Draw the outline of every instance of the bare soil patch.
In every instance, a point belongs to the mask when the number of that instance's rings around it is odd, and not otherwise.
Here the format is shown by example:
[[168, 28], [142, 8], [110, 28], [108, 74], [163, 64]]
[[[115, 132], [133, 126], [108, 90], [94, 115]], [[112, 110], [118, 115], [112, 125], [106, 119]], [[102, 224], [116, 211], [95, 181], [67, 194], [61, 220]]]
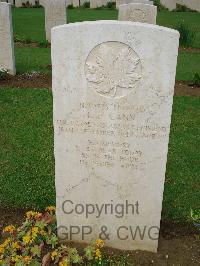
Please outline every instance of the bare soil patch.
[[[25, 74], [13, 76], [9, 75], [6, 79], [2, 80], [0, 80], [0, 88], [20, 88], [24, 89], [33, 88], [51, 88], [52, 80], [52, 79], [51, 75], [44, 74], [42, 73], [34, 73], [34, 72], [30, 74]], [[47, 68], [49, 67], [48, 65]]]
[[[141, 265], [172, 266], [181, 266], [200, 265], [200, 239], [198, 239], [198, 232], [192, 225], [186, 224], [179, 224], [165, 221], [161, 223], [161, 230], [160, 234], [159, 243], [158, 253], [154, 253], [143, 251], [123, 251], [107, 248], [104, 249], [104, 250], [108, 256], [125, 256], [130, 264], [128, 265]], [[26, 211], [28, 211], [24, 209], [20, 209], [4, 208], [0, 207], [0, 232], [2, 227], [9, 224], [20, 225], [24, 219], [23, 219]], [[84, 246], [73, 242], [73, 245], [80, 249]]]
[[189, 47], [187, 48], [183, 47], [179, 47], [179, 51], [183, 51], [193, 53], [199, 53], [200, 52], [200, 48], [195, 48]]
[[176, 81], [175, 88], [175, 95], [178, 96], [185, 96], [200, 97], [200, 87], [192, 85], [192, 82], [178, 81]]

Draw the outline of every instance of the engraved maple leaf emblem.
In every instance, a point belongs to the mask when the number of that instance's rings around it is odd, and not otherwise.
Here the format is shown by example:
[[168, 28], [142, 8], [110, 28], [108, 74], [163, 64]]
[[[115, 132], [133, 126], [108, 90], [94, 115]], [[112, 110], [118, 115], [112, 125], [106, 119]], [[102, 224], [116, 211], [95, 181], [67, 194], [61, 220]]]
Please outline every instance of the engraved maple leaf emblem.
[[135, 83], [141, 78], [141, 63], [139, 58], [135, 52], [128, 46], [124, 44], [116, 42], [107, 42], [109, 43], [104, 43], [95, 48], [90, 55], [86, 63], [86, 77], [89, 82], [96, 91], [101, 94], [110, 97], [118, 97], [122, 96], [127, 95], [129, 91], [135, 87]]

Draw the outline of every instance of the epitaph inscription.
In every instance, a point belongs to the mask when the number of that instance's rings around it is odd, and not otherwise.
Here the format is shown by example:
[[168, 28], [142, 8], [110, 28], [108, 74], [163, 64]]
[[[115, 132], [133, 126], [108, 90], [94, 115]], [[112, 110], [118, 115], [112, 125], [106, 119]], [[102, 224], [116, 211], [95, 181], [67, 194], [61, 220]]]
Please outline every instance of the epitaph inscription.
[[90, 87], [94, 89], [98, 93], [103, 96], [115, 98], [125, 96], [137, 89], [137, 82], [141, 79], [142, 75], [142, 70], [140, 58], [138, 56], [128, 45], [118, 42], [107, 42], [99, 45], [94, 48], [90, 53], [86, 61], [85, 68], [85, 73]]

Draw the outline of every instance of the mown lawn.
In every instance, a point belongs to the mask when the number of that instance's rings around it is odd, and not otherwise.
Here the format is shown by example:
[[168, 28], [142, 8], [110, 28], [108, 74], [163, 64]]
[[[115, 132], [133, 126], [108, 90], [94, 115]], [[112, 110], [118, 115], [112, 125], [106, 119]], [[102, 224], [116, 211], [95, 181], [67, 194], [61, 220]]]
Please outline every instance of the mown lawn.
[[[38, 41], [45, 41], [44, 13], [44, 8], [12, 8], [14, 34], [18, 37], [22, 39], [28, 39]], [[189, 26], [192, 31], [196, 32], [196, 39], [193, 45], [195, 47], [200, 47], [200, 29], [199, 25], [200, 21], [200, 13], [196, 12], [175, 12], [163, 11], [158, 13], [157, 22], [158, 25], [174, 28], [183, 21]], [[101, 9], [103, 10], [83, 9], [68, 9], [67, 19], [69, 23], [80, 21], [107, 20], [117, 20], [118, 15], [117, 10]]]
[[[52, 111], [52, 95], [50, 91], [45, 89], [29, 89], [25, 90], [19, 89], [0, 89], [0, 119], [1, 123], [0, 140], [0, 185], [0, 202], [1, 206], [23, 207], [27, 206], [30, 207], [43, 208], [48, 205], [55, 204], [54, 171], [53, 140]], [[190, 212], [190, 208], [200, 208], [200, 175], [198, 150], [200, 141], [198, 127], [200, 123], [200, 116], [199, 99], [190, 97], [174, 97], [174, 103], [169, 150], [163, 208], [162, 219], [171, 219], [185, 222]]]
[[49, 73], [49, 75], [51, 71], [48, 65], [51, 64], [51, 53], [50, 48], [29, 47], [28, 47], [16, 47], [15, 49], [16, 65], [17, 73], [20, 74], [35, 71], [45, 73]]
[[[14, 33], [17, 38], [23, 40], [32, 40], [40, 42], [45, 42], [44, 12], [44, 8], [12, 8]], [[37, 71], [45, 73], [50, 73], [49, 67], [47, 65], [51, 64], [50, 55], [50, 48], [25, 47], [15, 47], [17, 73], [22, 73], [34, 71]], [[196, 31], [197, 37], [194, 46], [200, 47], [200, 29], [199, 25], [200, 17], [200, 13], [190, 12], [173, 12], [163, 11], [158, 13], [158, 24], [170, 27], [174, 27], [183, 20], [190, 25], [192, 30]], [[176, 80], [192, 80], [194, 76], [195, 72], [199, 72], [200, 66], [200, 53], [180, 52], [179, 54]], [[70, 22], [105, 19], [117, 19], [117, 11], [106, 9], [101, 10], [83, 9], [68, 9], [68, 21]]]

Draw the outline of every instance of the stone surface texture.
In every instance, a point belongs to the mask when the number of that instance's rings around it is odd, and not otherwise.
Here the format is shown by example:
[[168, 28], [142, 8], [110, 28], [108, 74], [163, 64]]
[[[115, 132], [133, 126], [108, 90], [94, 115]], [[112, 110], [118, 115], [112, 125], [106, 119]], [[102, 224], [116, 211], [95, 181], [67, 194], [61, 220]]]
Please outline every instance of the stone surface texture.
[[104, 6], [106, 6], [109, 1], [107, 0], [91, 0], [90, 3], [90, 8], [96, 8]]
[[118, 9], [120, 5], [128, 4], [133, 3], [142, 3], [146, 4], [153, 5], [153, 1], [143, 0], [116, 0], [116, 8]]
[[25, 0], [15, 0], [15, 6], [17, 7], [21, 7], [29, 2], [30, 5], [32, 6], [36, 5], [37, 2], [39, 2], [39, 0], [27, 0], [29, 1]]
[[120, 5], [119, 8], [118, 20], [123, 21], [141, 22], [143, 23], [156, 24], [157, 11], [157, 7], [153, 5], [149, 5], [140, 3], [131, 3], [133, 4]]
[[[149, 24], [118, 21], [98, 21], [92, 22], [75, 23], [57, 27], [52, 30], [53, 101], [55, 170], [56, 182], [57, 218], [59, 236], [63, 239], [64, 227], [79, 226], [91, 226], [93, 232], [84, 238], [79, 234], [74, 234], [71, 240], [85, 242], [102, 237], [105, 225], [110, 238], [106, 240], [106, 245], [115, 248], [129, 250], [138, 249], [156, 252], [158, 243], [157, 236], [160, 225], [161, 214], [171, 117], [178, 49], [179, 33], [174, 30]], [[95, 208], [94, 212], [87, 216], [85, 211], [81, 212], [81, 205], [75, 208], [76, 204], [93, 204]], [[117, 217], [117, 213], [121, 213], [125, 202], [139, 206], [137, 210], [129, 206], [121, 217]], [[131, 236], [131, 230], [135, 232], [137, 225], [144, 233], [142, 241], [137, 233], [134, 241]], [[103, 208], [99, 217], [96, 206]], [[110, 204], [106, 211], [104, 204]]]
[[15, 65], [14, 47], [13, 38], [12, 17], [11, 12], [11, 5], [6, 3], [0, 2], [0, 69], [4, 69], [8, 70], [10, 74], [15, 75], [16, 72]]
[[50, 43], [51, 41], [51, 29], [56, 26], [65, 24], [67, 23], [66, 16], [66, 7], [67, 3], [66, 0], [43, 0], [39, 3], [44, 7], [45, 11], [45, 22], [46, 40], [48, 40]]

